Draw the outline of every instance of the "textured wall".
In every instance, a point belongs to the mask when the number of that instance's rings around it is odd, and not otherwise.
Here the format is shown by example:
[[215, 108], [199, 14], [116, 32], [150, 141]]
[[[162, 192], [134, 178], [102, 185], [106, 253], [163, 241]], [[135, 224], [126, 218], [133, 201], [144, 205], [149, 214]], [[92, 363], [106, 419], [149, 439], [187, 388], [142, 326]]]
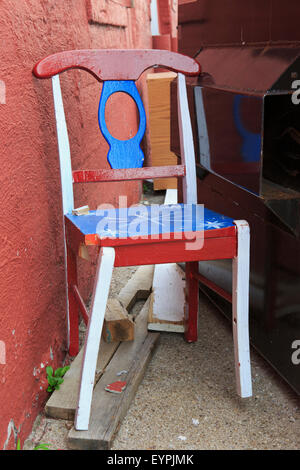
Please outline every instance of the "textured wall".
[[[0, 282], [1, 290], [0, 335], [0, 449], [14, 448], [18, 437], [23, 441], [30, 431], [33, 422], [48, 396], [45, 369], [48, 364], [54, 367], [61, 365], [66, 352], [65, 290], [59, 170], [50, 80], [37, 80], [31, 73], [33, 65], [41, 58], [57, 51], [85, 48], [151, 48], [149, 0], [136, 0], [132, 2], [128, 0], [60, 0], [2, 0], [0, 4], [0, 130], [1, 152], [0, 189], [0, 254]], [[106, 167], [105, 153], [107, 146], [97, 127], [97, 112], [100, 86], [89, 74], [78, 70], [65, 73], [61, 77], [73, 156], [74, 168]], [[102, 202], [117, 202], [117, 193], [128, 194], [130, 203], [138, 200], [140, 193], [139, 183], [120, 184], [90, 185], [87, 190], [80, 185], [76, 188], [76, 206], [88, 203], [92, 209]], [[135, 108], [127, 97], [123, 97], [117, 111], [107, 110], [111, 132], [120, 136], [129, 134], [128, 125], [136, 124]], [[86, 299], [90, 291], [90, 266], [81, 262], [80, 267], [80, 286]], [[115, 116], [117, 125], [111, 121]]]

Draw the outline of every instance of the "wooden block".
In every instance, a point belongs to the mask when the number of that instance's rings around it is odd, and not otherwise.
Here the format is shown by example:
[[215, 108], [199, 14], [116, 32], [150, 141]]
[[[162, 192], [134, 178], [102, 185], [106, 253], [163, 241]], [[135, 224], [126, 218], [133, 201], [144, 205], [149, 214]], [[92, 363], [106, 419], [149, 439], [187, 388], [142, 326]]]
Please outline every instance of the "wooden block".
[[90, 262], [91, 261], [87, 246], [83, 244], [80, 244], [78, 252], [78, 256]]
[[[70, 368], [64, 376], [64, 381], [60, 387], [60, 389], [53, 392], [46, 404], [45, 411], [48, 416], [59, 419], [73, 420], [75, 416], [75, 411], [77, 404], [80, 379], [81, 368], [83, 353], [83, 347], [72, 363]], [[95, 384], [99, 380], [111, 358], [119, 346], [120, 343], [106, 343], [102, 339], [100, 345], [96, 370]]]
[[108, 343], [113, 342], [128, 341], [132, 341], [134, 338], [134, 331], [135, 327], [134, 322], [130, 319], [127, 311], [121, 304], [119, 300], [115, 299], [109, 299], [107, 303], [103, 328], [102, 335], [103, 339]]
[[[149, 106], [149, 124], [150, 134], [151, 162], [152, 166], [173, 165], [177, 164], [177, 157], [170, 149], [170, 85], [172, 80], [178, 75], [173, 72], [164, 72], [162, 73], [149, 73], [147, 76], [148, 98]], [[154, 189], [159, 190], [171, 188], [177, 188], [177, 178], [168, 178], [166, 179], [154, 179]]]
[[127, 310], [129, 311], [137, 300], [147, 299], [152, 289], [152, 282], [153, 278], [154, 266], [152, 265], [147, 265], [145, 266], [140, 266], [128, 282], [120, 292], [118, 296], [118, 299]]
[[[76, 431], [74, 428], [70, 430], [68, 437], [68, 444], [71, 449], [79, 449], [83, 450], [88, 449], [107, 449], [111, 448], [114, 436], [120, 423], [126, 414], [131, 402], [144, 375], [146, 369], [159, 338], [159, 333], [147, 333], [147, 323], [149, 304], [149, 298], [136, 320], [135, 338], [133, 342], [125, 342], [121, 343], [102, 376], [94, 389], [90, 422], [88, 431]], [[127, 382], [126, 388], [122, 393], [118, 394], [109, 393], [104, 389], [109, 384], [116, 381], [119, 370], [126, 370], [129, 372], [121, 379]]]
[[85, 215], [89, 214], [89, 206], [85, 205], [87, 206], [83, 206], [72, 210], [72, 214], [75, 215], [79, 216], [81, 215]]

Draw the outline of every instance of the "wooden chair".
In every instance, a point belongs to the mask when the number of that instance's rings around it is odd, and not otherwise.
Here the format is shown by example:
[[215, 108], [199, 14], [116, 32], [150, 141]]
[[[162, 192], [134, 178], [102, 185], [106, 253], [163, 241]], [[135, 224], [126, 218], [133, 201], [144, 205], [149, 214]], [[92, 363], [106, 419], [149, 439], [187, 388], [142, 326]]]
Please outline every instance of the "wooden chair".
[[[67, 302], [69, 337], [69, 351], [72, 356], [78, 354], [78, 308], [87, 324], [78, 405], [75, 420], [75, 429], [88, 430], [96, 363], [113, 267], [122, 266], [185, 262], [186, 274], [185, 339], [190, 342], [197, 341], [198, 317], [198, 281], [203, 279], [198, 272], [198, 261], [229, 258], [233, 260], [233, 279], [232, 298], [217, 286], [212, 286], [221, 294], [233, 302], [233, 332], [237, 389], [240, 396], [247, 397], [252, 395], [249, 347], [248, 317], [249, 261], [249, 228], [246, 221], [236, 221], [197, 205], [197, 193], [194, 148], [184, 75], [198, 75], [201, 67], [195, 60], [181, 54], [156, 50], [74, 50], [51, 55], [37, 63], [33, 71], [37, 78], [52, 78], [62, 189], [67, 282]], [[73, 68], [85, 69], [103, 84], [99, 107], [99, 126], [110, 147], [107, 158], [112, 169], [81, 170], [72, 172], [68, 136], [58, 74]], [[140, 145], [146, 126], [145, 111], [135, 83], [143, 71], [156, 65], [178, 72], [178, 109], [182, 164], [176, 166], [142, 167], [144, 158]], [[102, 211], [93, 211], [83, 216], [71, 215], [74, 208], [73, 195], [73, 183], [152, 179], [175, 176], [182, 179], [184, 203], [172, 206], [130, 208]], [[111, 136], [105, 122], [105, 105], [110, 95], [120, 91], [127, 93], [135, 100], [140, 116], [139, 128], [134, 138], [124, 141], [118, 140]], [[96, 245], [100, 248], [91, 306], [89, 314], [77, 287], [76, 260], [79, 250], [84, 245]]]

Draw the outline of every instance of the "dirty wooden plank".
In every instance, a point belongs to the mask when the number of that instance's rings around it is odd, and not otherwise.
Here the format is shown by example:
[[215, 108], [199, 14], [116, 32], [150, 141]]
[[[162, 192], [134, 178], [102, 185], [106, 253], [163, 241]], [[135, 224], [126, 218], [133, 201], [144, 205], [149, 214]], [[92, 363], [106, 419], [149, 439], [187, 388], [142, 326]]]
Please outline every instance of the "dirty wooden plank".
[[[76, 431], [74, 428], [70, 430], [68, 437], [68, 446], [73, 449], [109, 449], [112, 444], [114, 436], [122, 419], [125, 415], [140, 383], [144, 375], [148, 363], [159, 338], [159, 333], [147, 333], [147, 323], [149, 304], [149, 299], [148, 299], [136, 320], [135, 338], [133, 342], [125, 342], [121, 343], [117, 351], [94, 389], [90, 422], [88, 431]], [[115, 394], [105, 391], [105, 387], [109, 384], [119, 379], [117, 373], [122, 370], [128, 370], [127, 375], [122, 375], [122, 380], [127, 380], [127, 388], [120, 394]]]
[[132, 341], [134, 338], [135, 325], [133, 321], [129, 316], [127, 310], [123, 306], [118, 299], [113, 298], [108, 300], [105, 315], [102, 336], [104, 340], [108, 343], [113, 342], [128, 341]]
[[145, 266], [140, 266], [128, 282], [120, 292], [118, 298], [124, 307], [129, 311], [137, 300], [143, 299], [147, 299], [151, 291], [152, 287], [153, 274], [154, 270], [154, 265], [147, 265]]
[[[54, 418], [72, 420], [74, 419], [77, 404], [81, 369], [83, 351], [83, 347], [72, 363], [70, 368], [64, 376], [64, 381], [59, 390], [55, 390], [47, 402], [45, 407], [45, 411], [47, 415]], [[96, 371], [95, 383], [98, 381], [104, 370], [119, 346], [120, 342], [111, 343], [107, 343], [101, 340]]]

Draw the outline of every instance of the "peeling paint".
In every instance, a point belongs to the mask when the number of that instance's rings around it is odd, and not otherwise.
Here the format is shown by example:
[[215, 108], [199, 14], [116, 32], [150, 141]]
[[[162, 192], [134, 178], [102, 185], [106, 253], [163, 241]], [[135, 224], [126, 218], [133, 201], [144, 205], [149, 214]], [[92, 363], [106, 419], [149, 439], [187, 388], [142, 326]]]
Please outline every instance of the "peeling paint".
[[7, 446], [8, 446], [11, 434], [13, 431], [15, 447], [17, 445], [17, 441], [18, 433], [20, 432], [21, 426], [20, 427], [18, 430], [13, 420], [14, 419], [11, 419], [8, 426], [7, 431], [7, 438], [4, 444], [3, 449], [4, 450], [6, 450]]

